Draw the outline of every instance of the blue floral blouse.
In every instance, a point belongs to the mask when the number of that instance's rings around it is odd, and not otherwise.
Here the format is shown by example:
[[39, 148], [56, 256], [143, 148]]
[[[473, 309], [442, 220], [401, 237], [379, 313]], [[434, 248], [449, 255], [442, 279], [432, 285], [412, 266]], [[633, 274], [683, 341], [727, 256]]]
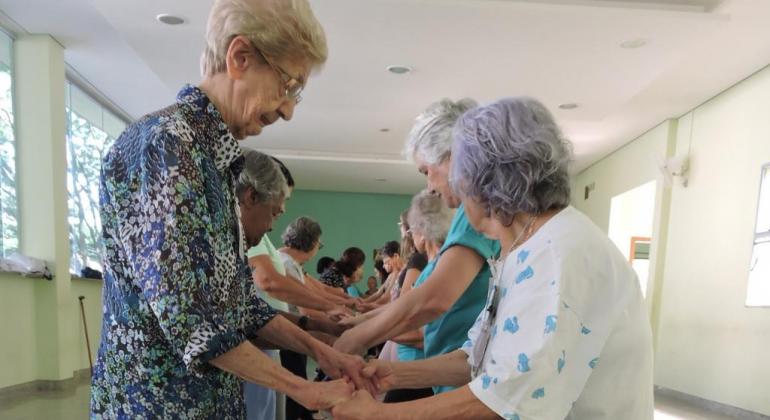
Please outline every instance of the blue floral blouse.
[[207, 363], [256, 335], [258, 331], [276, 315], [258, 296], [244, 259], [243, 238], [234, 191], [234, 180], [242, 165], [241, 149], [225, 124], [220, 113], [200, 89], [187, 85], [179, 94], [176, 104], [143, 118], [129, 127], [115, 143], [103, 161], [100, 199], [105, 251], [102, 336], [92, 384], [91, 418], [146, 418], [241, 419], [244, 413], [240, 379]]

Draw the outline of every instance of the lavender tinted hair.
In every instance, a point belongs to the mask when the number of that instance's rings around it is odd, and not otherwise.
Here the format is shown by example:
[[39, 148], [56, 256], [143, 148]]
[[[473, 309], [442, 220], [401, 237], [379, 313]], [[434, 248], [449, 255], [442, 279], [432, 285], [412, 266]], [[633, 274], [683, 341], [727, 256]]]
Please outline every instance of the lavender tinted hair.
[[468, 111], [458, 121], [454, 129], [450, 182], [459, 195], [477, 200], [506, 224], [510, 224], [516, 214], [521, 212], [539, 214], [549, 210], [566, 207], [570, 201], [570, 189], [568, 167], [572, 153], [571, 143], [564, 138], [551, 113], [537, 100], [526, 97], [505, 98], [497, 102]]
[[452, 130], [457, 120], [463, 113], [477, 105], [473, 99], [463, 98], [456, 102], [447, 99], [443, 99], [430, 105], [426, 110], [417, 117], [413, 126], [409, 133], [405, 147], [404, 154], [407, 158], [413, 159], [416, 155], [430, 165], [440, 164], [450, 156], [452, 144]]

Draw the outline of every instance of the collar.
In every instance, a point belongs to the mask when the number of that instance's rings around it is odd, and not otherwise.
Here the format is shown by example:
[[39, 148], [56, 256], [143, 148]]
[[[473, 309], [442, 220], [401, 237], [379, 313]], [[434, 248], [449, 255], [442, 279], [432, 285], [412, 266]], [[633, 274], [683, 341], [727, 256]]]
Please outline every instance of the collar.
[[208, 97], [200, 88], [190, 85], [185, 85], [177, 95], [177, 103], [191, 109], [194, 122], [204, 127], [205, 133], [197, 139], [213, 159], [218, 170], [223, 172], [235, 163], [239, 163], [234, 169], [238, 172], [238, 167], [242, 167], [242, 151], [237, 141], [230, 131], [219, 111]]

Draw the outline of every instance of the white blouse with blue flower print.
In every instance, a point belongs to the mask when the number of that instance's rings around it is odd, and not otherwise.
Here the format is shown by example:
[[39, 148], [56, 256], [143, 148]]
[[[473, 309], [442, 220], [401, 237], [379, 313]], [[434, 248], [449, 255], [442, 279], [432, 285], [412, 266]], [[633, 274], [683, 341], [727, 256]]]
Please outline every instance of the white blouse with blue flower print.
[[[468, 355], [470, 365], [479, 367], [469, 387], [476, 397], [503, 418], [520, 420], [571, 419], [605, 419], [644, 420], [653, 418], [652, 345], [650, 325], [636, 275], [623, 256], [604, 234], [584, 214], [569, 206], [553, 217], [528, 240], [508, 256], [495, 279], [499, 298], [495, 312], [482, 311], [463, 348]], [[489, 323], [488, 334], [483, 333], [485, 321]]]

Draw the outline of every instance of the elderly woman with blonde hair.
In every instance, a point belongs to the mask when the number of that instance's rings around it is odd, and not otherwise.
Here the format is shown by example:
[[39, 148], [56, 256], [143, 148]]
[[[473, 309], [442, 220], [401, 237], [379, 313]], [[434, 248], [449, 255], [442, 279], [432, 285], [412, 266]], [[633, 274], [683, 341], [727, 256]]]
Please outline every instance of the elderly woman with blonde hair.
[[311, 384], [280, 367], [251, 343], [258, 338], [314, 357], [328, 374], [336, 378], [346, 374], [363, 387], [359, 373], [364, 361], [334, 351], [276, 313], [259, 298], [245, 261], [245, 236], [235, 184], [244, 166], [239, 140], [259, 134], [264, 128], [280, 119], [290, 120], [311, 71], [326, 62], [327, 50], [324, 32], [305, 0], [215, 0], [211, 10], [202, 60], [203, 81], [197, 86], [186, 85], [179, 93], [175, 104], [144, 117], [127, 128], [104, 158], [101, 179], [101, 218], [103, 226], [105, 276], [103, 298], [104, 312], [100, 347], [91, 388], [91, 418], [140, 418], [243, 419], [242, 378], [279, 390], [310, 408], [326, 408], [350, 395], [353, 386], [345, 380]]

